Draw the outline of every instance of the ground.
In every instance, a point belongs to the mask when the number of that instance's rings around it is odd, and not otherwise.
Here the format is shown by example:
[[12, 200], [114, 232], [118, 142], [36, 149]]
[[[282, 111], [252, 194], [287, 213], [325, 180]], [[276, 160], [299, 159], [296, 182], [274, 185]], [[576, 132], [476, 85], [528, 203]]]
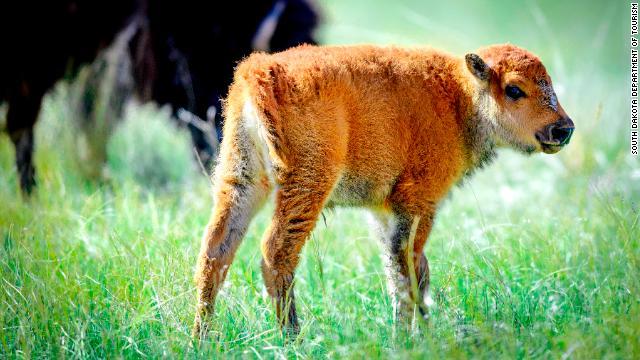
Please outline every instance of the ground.
[[[627, 72], [628, 9], [626, 3], [512, 2], [497, 5], [489, 1], [440, 6], [417, 0], [377, 3], [335, 0], [321, 2], [328, 10], [320, 36], [329, 43], [375, 43], [430, 44], [460, 54], [485, 44], [509, 41], [536, 51], [547, 65], [560, 100], [578, 127], [570, 145], [557, 155], [522, 156], [508, 151], [501, 152], [499, 161], [459, 188], [443, 203], [426, 250], [431, 266], [434, 303], [429, 324], [415, 323], [410, 330], [394, 327], [378, 244], [371, 238], [364, 211], [345, 209], [326, 212], [305, 249], [297, 275], [297, 297], [303, 330], [298, 340], [285, 343], [264, 292], [260, 272], [259, 240], [270, 216], [268, 207], [257, 216], [239, 252], [219, 300], [211, 338], [198, 345], [189, 337], [195, 308], [195, 289], [192, 277], [201, 235], [212, 204], [208, 181], [191, 162], [189, 151], [164, 151], [164, 163], [152, 157], [142, 161], [185, 169], [183, 175], [172, 172], [172, 184], [147, 186], [144, 179], [152, 175], [122, 170], [130, 156], [111, 156], [109, 181], [93, 181], [81, 176], [69, 155], [65, 86], [60, 86], [47, 98], [37, 132], [36, 166], [39, 171], [39, 191], [28, 201], [19, 196], [13, 164], [13, 152], [8, 137], [0, 135], [0, 357], [261, 357], [442, 358], [640, 358], [640, 159], [629, 155]], [[146, 144], [134, 136], [122, 137], [114, 153]], [[165, 120], [167, 112], [134, 108], [134, 114]]]

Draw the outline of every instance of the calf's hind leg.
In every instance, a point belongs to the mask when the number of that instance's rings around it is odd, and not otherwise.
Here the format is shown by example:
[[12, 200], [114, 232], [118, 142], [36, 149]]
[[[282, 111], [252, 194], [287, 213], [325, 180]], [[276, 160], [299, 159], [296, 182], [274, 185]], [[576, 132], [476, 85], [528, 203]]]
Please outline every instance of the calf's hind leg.
[[281, 186], [277, 193], [275, 212], [270, 226], [263, 239], [262, 246], [263, 259], [262, 264], [262, 271], [267, 291], [275, 303], [277, 317], [281, 325], [291, 336], [299, 333], [299, 325], [296, 311], [294, 291], [294, 273], [299, 260], [299, 256], [305, 242], [313, 228], [322, 209], [326, 199], [331, 190], [331, 184], [309, 181], [304, 183], [289, 182]]
[[193, 334], [197, 337], [206, 333], [206, 318], [212, 313], [216, 296], [226, 276], [237, 249], [253, 216], [261, 206], [268, 195], [270, 186], [261, 154], [252, 137], [250, 137], [241, 123], [227, 134], [221, 149], [220, 164], [216, 170], [215, 191], [215, 206], [203, 237], [195, 275], [198, 299]]

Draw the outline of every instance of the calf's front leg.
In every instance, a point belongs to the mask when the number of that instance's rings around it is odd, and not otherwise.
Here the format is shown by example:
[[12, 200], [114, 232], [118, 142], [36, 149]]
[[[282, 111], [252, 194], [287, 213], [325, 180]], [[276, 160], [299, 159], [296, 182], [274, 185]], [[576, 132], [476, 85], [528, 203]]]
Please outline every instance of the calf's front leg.
[[415, 306], [423, 317], [427, 315], [429, 279], [429, 268], [427, 259], [422, 252], [433, 222], [433, 212], [420, 216], [397, 211], [390, 214], [377, 214], [376, 218], [379, 226], [379, 231], [382, 238], [384, 253], [385, 271], [387, 278], [388, 290], [392, 299], [394, 310], [394, 318], [404, 317], [412, 312]]

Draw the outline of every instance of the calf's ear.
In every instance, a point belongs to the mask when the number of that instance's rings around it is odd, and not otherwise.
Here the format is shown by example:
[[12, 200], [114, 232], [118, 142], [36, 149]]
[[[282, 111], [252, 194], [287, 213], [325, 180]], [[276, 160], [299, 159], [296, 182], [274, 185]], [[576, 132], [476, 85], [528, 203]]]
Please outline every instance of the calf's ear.
[[484, 61], [481, 57], [474, 53], [470, 53], [465, 56], [467, 67], [472, 74], [479, 79], [483, 81], [489, 81], [491, 69]]

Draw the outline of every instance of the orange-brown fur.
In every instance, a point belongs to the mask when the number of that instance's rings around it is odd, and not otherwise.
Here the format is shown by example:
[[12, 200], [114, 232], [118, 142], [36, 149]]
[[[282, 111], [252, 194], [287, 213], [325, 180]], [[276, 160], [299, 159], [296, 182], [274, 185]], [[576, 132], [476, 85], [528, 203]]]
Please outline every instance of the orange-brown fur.
[[[212, 312], [216, 295], [252, 216], [260, 207], [272, 189], [276, 189], [276, 205], [272, 221], [262, 241], [263, 275], [268, 293], [275, 301], [277, 314], [283, 325], [294, 331], [298, 328], [293, 291], [294, 274], [300, 252], [322, 209], [326, 206], [344, 205], [369, 207], [374, 214], [385, 249], [390, 290], [399, 311], [412, 304], [422, 305], [428, 285], [428, 263], [423, 251], [439, 203], [455, 183], [493, 157], [495, 147], [505, 145], [527, 152], [542, 150], [533, 134], [565, 115], [560, 105], [550, 106], [556, 95], [549, 92], [551, 82], [538, 57], [511, 44], [482, 48], [477, 54], [488, 65], [481, 74], [474, 71], [472, 57], [461, 58], [433, 49], [362, 46], [340, 47], [303, 46], [273, 55], [254, 54], [239, 64], [226, 101], [224, 135], [219, 162], [215, 172], [215, 207], [203, 238], [196, 274], [198, 301], [195, 330], [199, 334], [204, 317]], [[502, 93], [507, 82], [516, 82], [529, 96], [518, 101], [507, 100]], [[535, 84], [543, 80], [549, 85], [546, 89]]]

